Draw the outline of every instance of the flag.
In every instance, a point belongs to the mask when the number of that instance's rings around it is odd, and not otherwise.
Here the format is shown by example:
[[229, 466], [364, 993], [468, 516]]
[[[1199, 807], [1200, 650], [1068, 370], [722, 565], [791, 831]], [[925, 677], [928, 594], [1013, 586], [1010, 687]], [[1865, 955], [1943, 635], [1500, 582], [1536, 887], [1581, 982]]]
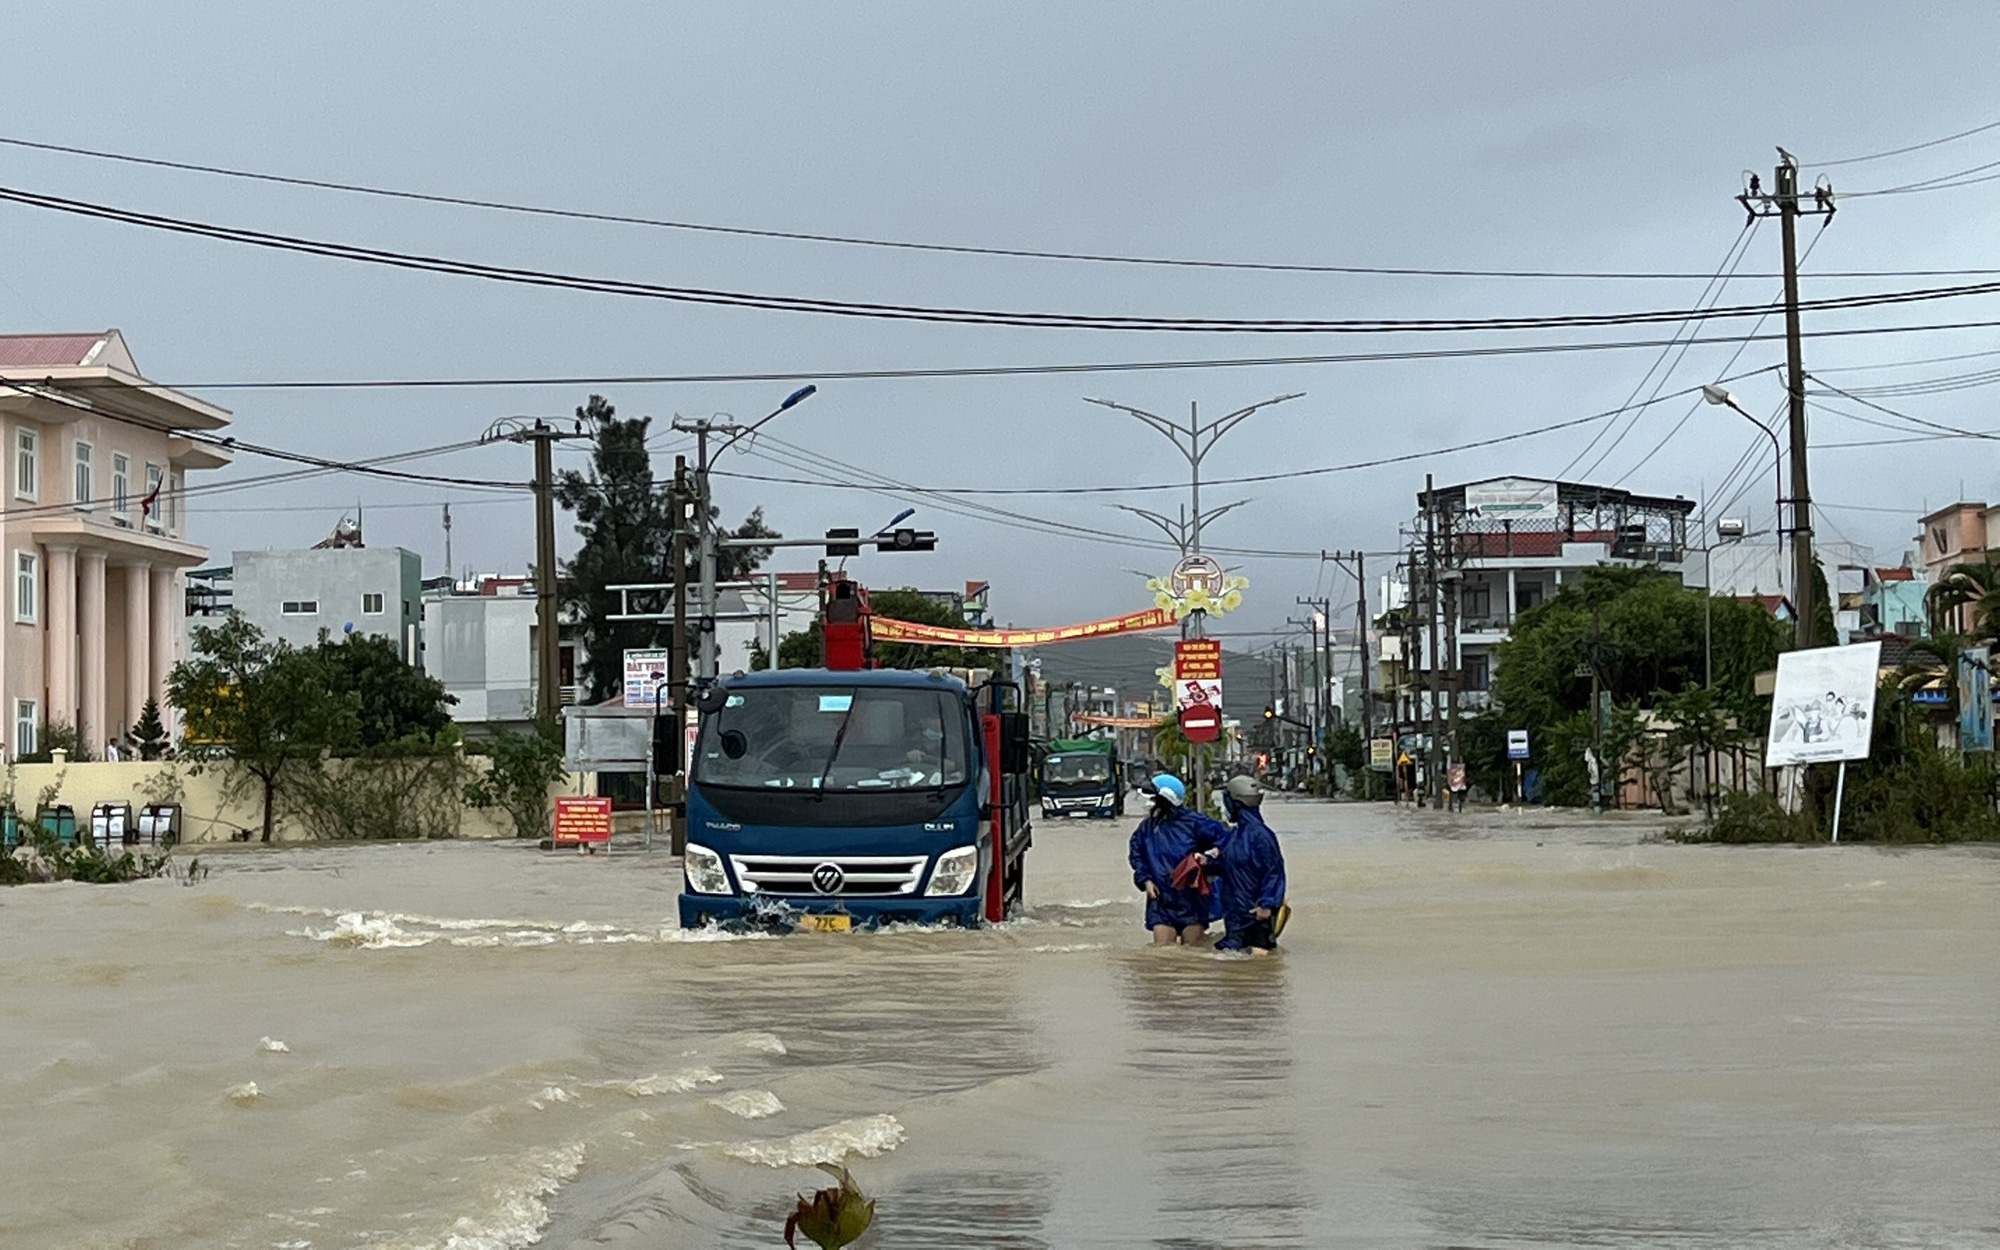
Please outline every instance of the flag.
[[141, 501], [142, 524], [149, 519], [165, 481], [164, 476], [154, 484], [152, 489]]

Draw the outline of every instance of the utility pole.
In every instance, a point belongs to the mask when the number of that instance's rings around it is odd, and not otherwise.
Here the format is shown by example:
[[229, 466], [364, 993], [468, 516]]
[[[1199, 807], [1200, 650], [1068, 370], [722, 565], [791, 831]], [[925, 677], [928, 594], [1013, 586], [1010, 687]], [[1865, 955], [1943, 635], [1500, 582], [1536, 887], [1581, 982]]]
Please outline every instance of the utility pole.
[[687, 618], [687, 544], [692, 495], [686, 456], [676, 455], [674, 476], [669, 491], [669, 506], [673, 521], [671, 548], [673, 596], [669, 670], [673, 699], [674, 780], [670, 811], [670, 852], [684, 855], [687, 838], [686, 809], [685, 737], [689, 706], [689, 664]]
[[452, 547], [452, 520], [448, 501], [443, 504], [443, 519], [444, 549], [446, 572], [452, 579], [452, 589], [456, 589], [456, 578], [454, 570]]
[[542, 418], [515, 417], [495, 422], [481, 437], [480, 443], [504, 441], [533, 444], [535, 473], [533, 483], [536, 521], [537, 673], [537, 716], [554, 719], [560, 710], [560, 643], [557, 607], [557, 567], [553, 509], [552, 445], [558, 441], [594, 437], [578, 423], [571, 431], [558, 430]]
[[1436, 507], [1442, 528], [1441, 556], [1445, 594], [1444, 613], [1445, 633], [1445, 652], [1450, 664], [1447, 688], [1447, 738], [1450, 766], [1462, 765], [1460, 733], [1460, 703], [1461, 669], [1458, 643], [1461, 575], [1458, 565], [1456, 542], [1452, 527], [1452, 514], [1447, 508]]
[[[791, 393], [770, 413], [747, 426], [705, 418], [673, 421], [671, 429], [697, 435], [697, 458], [692, 491], [698, 529], [697, 552], [699, 582], [695, 677], [705, 683], [717, 676], [717, 660], [714, 635], [719, 608], [717, 584], [718, 546], [713, 524], [710, 485], [711, 454], [709, 440], [712, 433], [729, 435], [713, 451], [718, 455], [783, 412], [816, 393], [816, 385], [807, 385]], [[676, 582], [681, 581], [684, 565], [676, 567]]]
[[1424, 790], [1434, 806], [1441, 789], [1439, 776], [1443, 745], [1439, 689], [1442, 663], [1439, 614], [1440, 610], [1439, 571], [1433, 477], [1427, 473], [1424, 500], [1424, 542], [1426, 611], [1429, 619], [1428, 638], [1429, 651], [1425, 685], [1429, 693], [1428, 721], [1430, 741]]
[[1789, 455], [1790, 459], [1794, 580], [1798, 596], [1796, 637], [1801, 650], [1817, 646], [1814, 577], [1813, 530], [1809, 487], [1804, 368], [1799, 303], [1796, 222], [1801, 213], [1832, 219], [1836, 207], [1830, 182], [1822, 180], [1812, 191], [1813, 207], [1802, 209], [1799, 202], [1798, 163], [1781, 147], [1773, 176], [1775, 192], [1765, 195], [1755, 174], [1745, 192], [1736, 197], [1752, 219], [1774, 216], [1780, 219], [1783, 262], [1789, 413]]

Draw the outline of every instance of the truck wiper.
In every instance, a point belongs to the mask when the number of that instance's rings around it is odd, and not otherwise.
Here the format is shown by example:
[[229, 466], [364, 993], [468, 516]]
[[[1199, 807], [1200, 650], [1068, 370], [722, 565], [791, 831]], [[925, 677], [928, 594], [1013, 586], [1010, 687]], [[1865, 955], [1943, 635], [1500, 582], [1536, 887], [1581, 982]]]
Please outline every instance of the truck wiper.
[[843, 713], [843, 718], [836, 731], [829, 755], [815, 787], [815, 801], [823, 801], [827, 782], [842, 745], [853, 714], [852, 702]]

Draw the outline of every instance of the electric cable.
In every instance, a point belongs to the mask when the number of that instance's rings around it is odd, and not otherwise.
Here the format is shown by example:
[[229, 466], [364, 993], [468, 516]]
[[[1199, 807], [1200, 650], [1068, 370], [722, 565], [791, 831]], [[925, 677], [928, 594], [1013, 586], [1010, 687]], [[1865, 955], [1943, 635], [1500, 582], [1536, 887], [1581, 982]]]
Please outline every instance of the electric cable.
[[1855, 164], [1904, 155], [1942, 145], [2000, 128], [2000, 121], [1995, 121], [1952, 134], [1910, 145], [1884, 151], [1826, 161], [1803, 162], [1804, 167], [1819, 169]]
[[[1480, 317], [1315, 319], [1290, 318], [1147, 317], [913, 305], [764, 294], [602, 278], [479, 263], [219, 225], [0, 186], [0, 201], [146, 228], [250, 246], [382, 266], [508, 283], [703, 305], [896, 321], [1128, 332], [1298, 334], [1446, 333], [1588, 328], [1757, 317], [1769, 310], [1766, 304], [1592, 314]], [[2000, 293], [2000, 281], [1883, 291], [1802, 301], [1799, 308], [1814, 311], [1869, 308]]]
[[[381, 187], [346, 181], [287, 175], [2, 136], [0, 145], [109, 162], [363, 196], [558, 219], [762, 239], [947, 254], [1120, 265], [1257, 272], [1488, 279], [1680, 280], [1703, 277], [1700, 273], [1443, 268], [1234, 261], [954, 244], [680, 221]], [[1822, 276], [1866, 278], [1933, 276], [1976, 276], [2000, 270], [1907, 270], [1857, 272]]]

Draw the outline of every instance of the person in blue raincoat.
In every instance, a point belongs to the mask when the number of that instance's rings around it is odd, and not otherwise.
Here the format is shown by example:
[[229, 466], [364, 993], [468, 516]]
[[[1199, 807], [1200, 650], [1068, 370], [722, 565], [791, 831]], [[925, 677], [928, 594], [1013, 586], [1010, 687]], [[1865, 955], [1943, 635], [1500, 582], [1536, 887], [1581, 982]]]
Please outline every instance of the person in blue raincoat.
[[1226, 934], [1217, 944], [1218, 950], [1247, 950], [1256, 955], [1268, 955], [1278, 944], [1273, 922], [1286, 899], [1286, 878], [1283, 856], [1275, 834], [1261, 815], [1262, 786], [1251, 776], [1236, 776], [1229, 781], [1223, 795], [1224, 809], [1232, 825], [1227, 834], [1207, 857], [1214, 866]]
[[1157, 945], [1204, 943], [1209, 923], [1221, 917], [1220, 898], [1203, 867], [1202, 853], [1214, 848], [1228, 830], [1218, 822], [1186, 807], [1186, 786], [1174, 775], [1161, 773], [1142, 788], [1149, 798], [1149, 811], [1130, 837], [1129, 857], [1135, 885], [1147, 895], [1145, 922]]

